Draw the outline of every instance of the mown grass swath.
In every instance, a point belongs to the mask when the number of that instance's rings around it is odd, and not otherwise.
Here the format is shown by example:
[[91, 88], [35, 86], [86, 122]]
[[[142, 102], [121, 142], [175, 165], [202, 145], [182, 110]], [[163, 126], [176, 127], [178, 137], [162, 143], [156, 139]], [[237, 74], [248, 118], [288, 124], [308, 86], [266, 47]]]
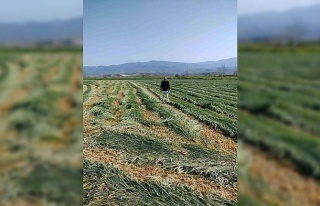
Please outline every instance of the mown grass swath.
[[183, 121], [184, 117], [177, 118], [173, 118], [174, 111], [171, 110], [167, 108], [162, 107], [160, 103], [160, 102], [149, 96], [145, 93], [144, 89], [141, 88], [135, 85], [133, 85], [137, 90], [137, 94], [139, 98], [141, 98], [143, 104], [146, 105], [147, 109], [148, 109], [155, 112], [159, 114], [160, 117], [164, 119], [164, 124], [172, 130], [176, 132], [176, 133], [186, 137], [193, 138], [199, 138], [198, 134], [194, 132], [192, 127], [188, 127], [188, 125], [186, 124], [181, 124], [181, 121]]
[[[186, 187], [170, 186], [165, 186], [153, 181], [138, 181], [132, 178], [117, 168], [109, 164], [105, 164], [93, 162], [85, 158], [84, 163], [84, 200], [83, 204], [86, 205], [92, 204], [97, 205], [109, 204], [130, 205], [168, 205], [169, 202], [172, 205], [218, 205], [235, 205], [235, 202], [224, 199], [214, 195], [207, 197], [194, 194], [191, 190]], [[101, 188], [104, 188], [103, 192], [101, 192]]]
[[[224, 116], [214, 112], [206, 109], [200, 108], [198, 106], [175, 97], [170, 96], [170, 104], [181, 110], [187, 114], [191, 115], [196, 119], [214, 128], [214, 129], [218, 129], [220, 130], [226, 135], [236, 139], [237, 135], [237, 131], [236, 127], [237, 125], [237, 121]], [[150, 91], [160, 98], [161, 98], [161, 96], [158, 91], [157, 93], [155, 88], [153, 87], [154, 88], [149, 88]]]
[[[230, 100], [219, 98], [215, 98], [214, 96], [210, 96], [207, 94], [201, 94], [200, 91], [192, 91], [194, 90], [189, 88], [185, 89], [181, 89], [180, 87], [174, 87], [173, 92], [169, 95], [182, 100], [196, 105], [204, 109], [209, 109], [214, 111], [220, 114], [222, 114], [228, 117], [235, 118], [237, 118], [237, 115], [236, 100], [228, 101]], [[182, 87], [186, 88], [184, 85]]]
[[[237, 181], [236, 166], [236, 157], [235, 153], [223, 150], [222, 145], [210, 146], [202, 142], [203, 138], [208, 140], [208, 137], [201, 133], [201, 129], [207, 126], [184, 112], [169, 105], [165, 105], [145, 87], [141, 80], [102, 80], [86, 80], [87, 87], [85, 93], [90, 95], [85, 103], [84, 113], [87, 118], [86, 123], [90, 127], [86, 132], [84, 138], [84, 148], [87, 159], [84, 164], [84, 205], [106, 204], [131, 205], [235, 205]], [[133, 168], [146, 171], [150, 168], [155, 168], [155, 172], [161, 170], [167, 177], [160, 174], [154, 174], [163, 177], [160, 181], [149, 177], [142, 179], [138, 178]], [[197, 190], [191, 182], [198, 179], [208, 182], [210, 191], [204, 193]], [[176, 179], [176, 175], [185, 175], [181, 180], [182, 184], [172, 183], [168, 184], [165, 182], [171, 182], [170, 178]], [[190, 182], [183, 179], [187, 176], [193, 180]], [[176, 98], [178, 100], [194, 105], [186, 100]], [[198, 109], [213, 111], [195, 105]], [[107, 152], [98, 154], [94, 151], [103, 151]], [[115, 164], [107, 164], [108, 159]], [[212, 188], [219, 187], [218, 191]], [[226, 115], [215, 113], [224, 117]], [[161, 134], [170, 130], [167, 134]], [[220, 192], [226, 189], [226, 193]], [[106, 159], [101, 158], [104, 154]], [[221, 138], [226, 138], [221, 134]], [[157, 129], [152, 131], [153, 127]]]
[[84, 85], [88, 86], [87, 87], [87, 90], [83, 93], [84, 101], [85, 102], [88, 98], [90, 94], [91, 90], [91, 84], [86, 81], [84, 81]]
[[167, 169], [180, 170], [187, 173], [202, 176], [214, 182], [224, 185], [230, 185], [235, 186], [236, 182], [236, 171], [234, 170], [236, 166], [235, 157], [227, 154], [222, 154], [219, 152], [211, 150], [192, 143], [188, 144], [182, 144], [178, 147], [186, 153], [184, 154], [175, 149], [176, 146], [166, 141], [159, 140], [155, 140], [145, 136], [129, 135], [126, 133], [107, 133], [95, 138], [94, 143], [97, 148], [109, 148], [127, 153], [126, 161], [137, 164], [160, 164]]
[[96, 87], [97, 89], [99, 86], [99, 91], [91, 95], [94, 96], [99, 97], [99, 100], [93, 103], [92, 104], [90, 110], [91, 115], [95, 116], [98, 119], [113, 119], [113, 116], [116, 109], [113, 104], [117, 99], [116, 97], [119, 92], [120, 88], [120, 84], [115, 84], [114, 89], [111, 94], [109, 94], [105, 95], [106, 90], [109, 88], [109, 84], [105, 85], [102, 88], [101, 85], [99, 85], [103, 83], [99, 82], [101, 83], [96, 83]]
[[124, 113], [121, 118], [122, 120], [129, 119], [136, 121], [142, 124], [147, 126], [156, 125], [161, 125], [161, 123], [149, 120], [144, 118], [144, 113], [143, 111], [140, 103], [138, 103], [137, 97], [134, 93], [133, 87], [128, 83], [126, 85], [126, 89], [124, 94], [124, 98], [122, 99], [121, 104], [124, 108]]

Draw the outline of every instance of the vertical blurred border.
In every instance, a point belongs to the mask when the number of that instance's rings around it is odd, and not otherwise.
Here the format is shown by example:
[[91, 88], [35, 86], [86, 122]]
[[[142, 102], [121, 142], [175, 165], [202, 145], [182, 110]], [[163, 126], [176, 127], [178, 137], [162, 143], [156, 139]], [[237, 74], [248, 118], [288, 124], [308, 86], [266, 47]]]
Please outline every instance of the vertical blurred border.
[[[64, 20], [47, 20], [17, 22], [13, 21], [0, 22], [0, 130], [0, 205], [82, 205], [82, 103], [83, 99], [82, 94], [82, 16]], [[23, 10], [22, 6], [17, 2], [15, 6], [18, 12]]]
[[[320, 74], [320, 22], [314, 20], [320, 18], [320, 3], [308, 6], [295, 8], [277, 12], [259, 12], [252, 14], [243, 14], [238, 16], [238, 31], [239, 45], [238, 49], [239, 65], [239, 132], [238, 159], [239, 169], [238, 173], [239, 181], [239, 205], [320, 205], [320, 186], [319, 182], [320, 174], [320, 106], [319, 102]], [[272, 1], [276, 10], [280, 3]]]

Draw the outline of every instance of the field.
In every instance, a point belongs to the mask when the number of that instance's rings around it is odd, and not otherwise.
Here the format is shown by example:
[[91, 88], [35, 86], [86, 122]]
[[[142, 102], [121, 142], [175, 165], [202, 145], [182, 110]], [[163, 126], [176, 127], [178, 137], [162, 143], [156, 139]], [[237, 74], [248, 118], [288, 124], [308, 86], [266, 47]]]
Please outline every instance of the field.
[[78, 52], [39, 51], [35, 50], [17, 52], [13, 49], [5, 49], [0, 56], [0, 174], [0, 205], [80, 205], [82, 201], [82, 158], [81, 154], [82, 148], [82, 72], [82, 54]]
[[83, 119], [84, 123], [84, 194], [83, 205], [237, 205], [237, 199], [237, 100], [237, 81], [221, 78], [217, 80], [187, 80], [171, 78], [170, 104], [162, 104], [159, 97], [159, 86], [161, 79], [110, 80], [106, 79], [94, 80], [84, 80], [83, 90], [84, 100]]
[[318, 53], [308, 52], [305, 48], [289, 49], [262, 50], [258, 45], [254, 51], [239, 51], [239, 67], [241, 71], [239, 75], [239, 139], [241, 143], [239, 147], [239, 205], [261, 205], [265, 204], [272, 205], [320, 205], [319, 193], [320, 189], [319, 181], [320, 177], [320, 129], [319, 125], [320, 119], [319, 89], [320, 85], [319, 77], [320, 73], [319, 66], [320, 62]]

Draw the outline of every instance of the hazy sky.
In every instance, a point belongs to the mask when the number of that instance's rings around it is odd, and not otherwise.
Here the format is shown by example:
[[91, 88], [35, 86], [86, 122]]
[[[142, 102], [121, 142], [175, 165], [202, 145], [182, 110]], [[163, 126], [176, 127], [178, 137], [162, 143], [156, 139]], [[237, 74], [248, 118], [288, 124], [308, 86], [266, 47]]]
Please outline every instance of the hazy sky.
[[157, 60], [161, 60], [183, 62], [198, 62], [216, 60], [233, 57], [237, 57], [237, 0], [231, 0], [134, 0], [84, 0], [84, 66], [120, 64], [130, 62]]
[[255, 13], [265, 11], [282, 11], [287, 10], [292, 8], [309, 6], [315, 4], [320, 3], [320, 0], [238, 0], [238, 13], [240, 14], [251, 13]]
[[68, 19], [80, 16], [82, 16], [83, 10], [83, 0], [0, 0], [0, 22], [14, 22], [37, 21], [45, 21], [59, 19]]

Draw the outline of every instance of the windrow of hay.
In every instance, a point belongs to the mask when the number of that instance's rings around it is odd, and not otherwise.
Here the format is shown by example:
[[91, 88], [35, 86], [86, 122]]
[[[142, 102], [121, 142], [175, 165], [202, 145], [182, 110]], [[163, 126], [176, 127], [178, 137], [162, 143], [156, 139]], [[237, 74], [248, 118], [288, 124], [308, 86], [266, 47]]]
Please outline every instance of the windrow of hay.
[[160, 139], [153, 139], [146, 136], [115, 132], [108, 132], [100, 135], [91, 140], [91, 147], [101, 148], [99, 149], [108, 148], [120, 151], [125, 152], [127, 161], [137, 164], [143, 164], [147, 163], [154, 164], [161, 164], [163, 168], [169, 169], [173, 169], [177, 171], [182, 171], [190, 174], [202, 176], [216, 183], [223, 185], [230, 185], [234, 187], [237, 181], [236, 174], [236, 160], [235, 156], [224, 154], [198, 145], [194, 143], [182, 144], [173, 143]]
[[[192, 117], [183, 113], [169, 105], [165, 104], [164, 107], [170, 109], [170, 113], [172, 114], [176, 114], [180, 120], [179, 124], [183, 126], [190, 134], [190, 136], [195, 137], [199, 137], [197, 138], [192, 138], [192, 140], [208, 146], [208, 147], [217, 149], [226, 152], [231, 153], [236, 155], [236, 150], [237, 146], [236, 142], [229, 138], [226, 138], [225, 136], [209, 127], [208, 126], [198, 122]], [[151, 93], [146, 90], [142, 90], [140, 87], [140, 92], [143, 92], [151, 97], [154, 97], [154, 94]], [[148, 108], [147, 106], [147, 111], [150, 110], [154, 110], [153, 106], [151, 104]], [[154, 101], [161, 102], [157, 99], [151, 99], [153, 100], [149, 100], [150, 101]], [[148, 100], [147, 102], [146, 100], [145, 104], [148, 104]], [[184, 136], [186, 135], [181, 134]]]
[[87, 158], [94, 161], [106, 163], [111, 164], [116, 167], [124, 171], [125, 173], [139, 181], [153, 180], [158, 182], [163, 185], [170, 186], [176, 185], [189, 187], [197, 193], [203, 195], [209, 196], [215, 194], [221, 197], [235, 201], [237, 196], [236, 194], [237, 192], [236, 188], [233, 188], [229, 186], [223, 186], [215, 184], [203, 178], [183, 173], [178, 173], [172, 170], [166, 170], [162, 168], [157, 165], [138, 165], [130, 164], [126, 162], [121, 159], [121, 153], [110, 149], [105, 150], [99, 149], [92, 149], [88, 150], [84, 150], [84, 153]]
[[144, 181], [140, 181], [127, 175], [124, 171], [109, 164], [95, 162], [85, 158], [84, 163], [84, 205], [107, 205], [111, 204], [130, 205], [184, 205], [188, 206], [195, 205], [215, 205], [219, 206], [226, 205], [236, 205], [235, 201], [225, 199], [216, 195], [206, 196], [195, 194], [190, 188], [177, 186], [173, 185], [169, 187], [165, 185], [159, 184], [159, 182], [151, 179]]
[[[107, 80], [107, 81], [86, 80], [85, 83], [88, 88], [84, 93], [91, 94], [84, 107], [84, 117], [89, 119], [84, 121], [86, 131], [84, 138], [84, 154], [87, 159], [84, 164], [84, 205], [120, 205], [127, 204], [142, 205], [146, 204], [159, 205], [233, 205], [237, 202], [237, 184], [235, 142], [229, 143], [222, 139], [228, 139], [213, 131], [209, 134], [209, 129], [192, 117], [169, 105], [164, 105], [160, 103], [159, 99], [134, 81]], [[98, 83], [100, 90], [96, 90]]]

